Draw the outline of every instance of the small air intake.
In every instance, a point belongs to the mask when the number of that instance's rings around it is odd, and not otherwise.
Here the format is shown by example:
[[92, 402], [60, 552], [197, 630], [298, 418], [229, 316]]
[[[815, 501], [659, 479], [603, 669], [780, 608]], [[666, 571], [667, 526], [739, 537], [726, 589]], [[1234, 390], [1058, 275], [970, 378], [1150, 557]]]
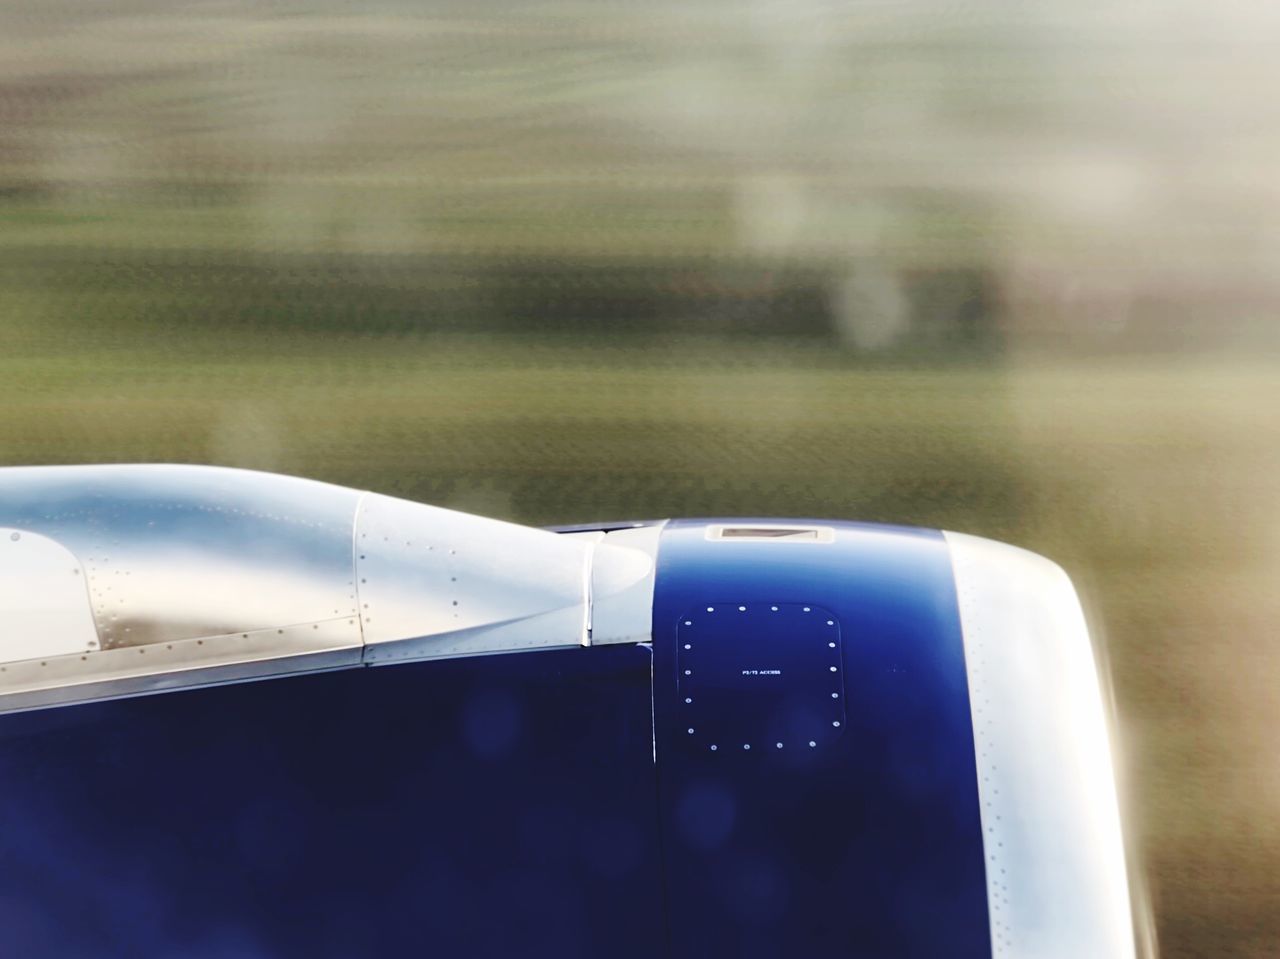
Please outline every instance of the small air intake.
[[711, 540], [804, 542], [811, 543], [831, 543], [834, 538], [834, 530], [830, 527], [786, 525], [717, 525], [708, 527], [707, 538]]

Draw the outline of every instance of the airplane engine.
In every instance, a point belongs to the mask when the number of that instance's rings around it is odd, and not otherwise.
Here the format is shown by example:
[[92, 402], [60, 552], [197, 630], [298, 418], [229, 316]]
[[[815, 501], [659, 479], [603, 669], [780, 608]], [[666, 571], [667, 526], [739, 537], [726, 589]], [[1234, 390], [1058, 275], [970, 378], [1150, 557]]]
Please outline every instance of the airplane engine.
[[0, 954], [28, 956], [441, 956], [1127, 959], [1136, 953], [1106, 710], [1085, 619], [1068, 576], [1049, 560], [1011, 546], [952, 532], [826, 520], [676, 520], [540, 530], [307, 480], [202, 466], [97, 466], [0, 468]]

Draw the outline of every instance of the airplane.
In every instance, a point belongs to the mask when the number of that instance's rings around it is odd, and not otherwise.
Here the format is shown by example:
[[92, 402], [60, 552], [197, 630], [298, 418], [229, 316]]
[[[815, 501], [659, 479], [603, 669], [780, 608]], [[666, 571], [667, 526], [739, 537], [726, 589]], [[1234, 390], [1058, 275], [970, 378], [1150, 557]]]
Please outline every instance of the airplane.
[[113, 465], [0, 468], [0, 957], [533, 957], [1133, 959], [1136, 946], [1107, 707], [1086, 621], [1069, 577], [1050, 560], [1010, 545], [954, 532], [833, 520], [680, 519], [538, 529], [306, 479], [205, 465]]

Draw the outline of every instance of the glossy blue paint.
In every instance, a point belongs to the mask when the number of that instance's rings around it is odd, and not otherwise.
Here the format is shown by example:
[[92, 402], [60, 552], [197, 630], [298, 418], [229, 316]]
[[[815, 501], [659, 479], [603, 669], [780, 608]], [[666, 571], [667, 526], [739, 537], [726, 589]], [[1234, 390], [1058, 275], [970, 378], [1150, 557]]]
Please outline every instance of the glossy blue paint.
[[[845, 714], [840, 628], [834, 614], [819, 606], [794, 603], [726, 603], [698, 607], [685, 613], [677, 627], [677, 709], [687, 737], [680, 740], [690, 750], [818, 748], [844, 735]], [[756, 637], [759, 642], [743, 643], [745, 635]]]
[[[677, 521], [667, 525], [661, 540], [654, 616], [655, 716], [670, 948], [673, 959], [716, 956], [887, 959], [991, 956], [973, 741], [962, 644], [949, 556], [943, 537], [930, 531], [837, 523], [834, 543], [708, 540], [705, 522]], [[700, 698], [715, 700], [714, 716], [700, 717]], [[834, 691], [844, 711], [830, 711]], [[822, 630], [839, 634], [826, 647]]]
[[659, 551], [653, 645], [575, 649], [349, 670], [0, 717], [0, 956], [62, 956], [335, 957], [731, 957], [896, 959], [990, 957], [974, 752], [961, 639], [948, 550], [939, 533], [832, 522], [834, 542], [707, 539], [705, 522], [678, 520], [664, 528]]
[[335, 672], [0, 717], [0, 955], [33, 959], [117, 957], [220, 959], [395, 957], [630, 957], [650, 959], [663, 953], [648, 648], [628, 646], [512, 655]]

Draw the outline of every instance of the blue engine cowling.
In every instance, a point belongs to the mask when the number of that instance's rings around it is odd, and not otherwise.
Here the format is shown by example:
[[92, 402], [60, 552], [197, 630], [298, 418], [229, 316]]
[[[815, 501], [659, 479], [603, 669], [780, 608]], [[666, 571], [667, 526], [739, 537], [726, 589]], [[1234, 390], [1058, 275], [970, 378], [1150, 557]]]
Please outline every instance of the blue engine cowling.
[[[48, 708], [30, 708], [47, 690], [24, 677], [20, 712], [0, 716], [0, 954], [20, 956], [406, 956], [931, 957], [1130, 958], [1134, 948], [1106, 721], [1087, 632], [1070, 581], [1050, 562], [1011, 547], [939, 531], [824, 521], [680, 520], [638, 526], [657, 559], [639, 593], [632, 560], [615, 561], [610, 625], [627, 619], [641, 595], [652, 614], [647, 639], [592, 645], [589, 602], [583, 643], [522, 652], [512, 619], [458, 633], [503, 640], [507, 654], [423, 660], [424, 638], [396, 637], [371, 655], [334, 640], [310, 670], [293, 654], [271, 683], [199, 660], [210, 687], [138, 697], [173, 685], [174, 668], [140, 678], [135, 665], [184, 643], [199, 657], [219, 640], [171, 637], [173, 622], [150, 626], [155, 643], [64, 655], [71, 664], [111, 663], [99, 676], [57, 683]], [[102, 540], [156, 525], [93, 493], [45, 510], [37, 485], [0, 480], [0, 525], [80, 551], [72, 521]], [[360, 507], [354, 506], [355, 549], [352, 600], [360, 593]], [[323, 522], [307, 522], [307, 549], [321, 563]], [[207, 524], [209, 508], [244, 523], [244, 509], [200, 506], [190, 515]], [[333, 623], [372, 634], [354, 608]], [[24, 659], [4, 670], [39, 676], [38, 660]], [[529, 622], [575, 622], [563, 608]], [[269, 650], [248, 631], [226, 636]], [[520, 562], [505, 553], [474, 568]], [[289, 520], [275, 505], [263, 518]]]
[[[676, 956], [990, 956], [991, 949], [973, 731], [955, 586], [947, 546], [938, 532], [826, 523], [831, 542], [710, 538], [708, 524], [678, 520], [664, 531], [654, 606], [654, 692], [668, 908]], [[768, 529], [746, 522], [739, 529]]]

